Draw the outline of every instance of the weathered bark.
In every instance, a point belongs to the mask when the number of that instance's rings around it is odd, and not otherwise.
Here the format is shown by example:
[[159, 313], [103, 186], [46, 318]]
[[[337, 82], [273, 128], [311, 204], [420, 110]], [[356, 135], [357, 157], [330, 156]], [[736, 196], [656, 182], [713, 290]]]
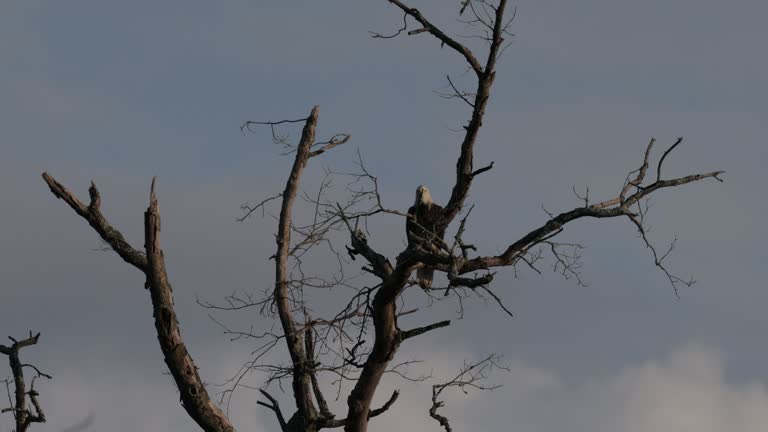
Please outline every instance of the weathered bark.
[[478, 78], [477, 90], [473, 105], [473, 111], [465, 133], [456, 167], [456, 180], [449, 200], [445, 207], [444, 218], [444, 223], [447, 227], [461, 210], [468, 194], [473, 180], [476, 175], [488, 169], [482, 169], [474, 172], [473, 158], [474, 148], [483, 120], [487, 104], [490, 97], [490, 91], [495, 79], [495, 66], [503, 40], [504, 22], [504, 14], [506, 6], [506, 0], [501, 0], [496, 10], [496, 15], [494, 21], [494, 27], [489, 51], [485, 66]]
[[585, 207], [581, 207], [565, 212], [553, 217], [542, 226], [530, 232], [512, 244], [501, 254], [497, 256], [478, 257], [467, 261], [460, 267], [460, 273], [466, 273], [487, 268], [511, 265], [527, 250], [561, 230], [565, 224], [583, 218], [609, 218], [623, 216], [631, 218], [635, 216], [630, 207], [648, 195], [660, 189], [678, 186], [709, 178], [720, 180], [718, 176], [724, 172], [718, 171], [702, 174], [695, 174], [668, 180], [658, 180], [646, 187], [638, 187], [638, 191], [628, 197], [620, 197]]
[[[30, 390], [26, 391], [26, 383], [23, 371], [24, 366], [32, 366], [22, 364], [19, 355], [19, 349], [36, 344], [40, 336], [40, 332], [33, 336], [30, 331], [30, 335], [28, 338], [18, 341], [10, 337], [13, 343], [11, 346], [0, 345], [0, 353], [7, 355], [9, 358], [9, 365], [12, 371], [14, 386], [14, 397], [13, 406], [3, 409], [2, 412], [10, 411], [13, 413], [15, 421], [15, 430], [19, 432], [26, 432], [32, 423], [42, 423], [46, 422], [46, 418], [37, 398], [38, 394], [34, 387], [34, 377]], [[28, 408], [27, 401], [27, 394], [34, 408], [34, 412]], [[50, 378], [50, 375], [41, 373], [37, 368], [34, 368], [38, 375]]]
[[[337, 419], [330, 411], [320, 388], [317, 373], [314, 325], [319, 322], [331, 323], [335, 320], [310, 320], [301, 303], [292, 300], [288, 268], [290, 260], [299, 256], [296, 250], [305, 244], [300, 240], [291, 246], [291, 232], [304, 233], [292, 223], [292, 213], [304, 171], [308, 160], [346, 142], [350, 136], [337, 135], [326, 143], [315, 143], [319, 109], [316, 105], [306, 119], [245, 123], [275, 126], [286, 123], [304, 123], [301, 139], [283, 192], [248, 209], [248, 214], [271, 199], [282, 198], [276, 241], [274, 289], [272, 295], [283, 333], [275, 335], [275, 340], [284, 337], [291, 361], [290, 373], [296, 410], [291, 417], [284, 416], [276, 399], [262, 389], [265, 400], [257, 403], [272, 410], [283, 432], [315, 432], [321, 429], [343, 427], [346, 432], [366, 432], [369, 419], [384, 412], [398, 399], [396, 391], [381, 408], [371, 409], [372, 400], [384, 373], [403, 341], [451, 323], [444, 321], [405, 331], [398, 328], [396, 300], [407, 286], [412, 272], [427, 265], [448, 275], [447, 295], [456, 287], [485, 290], [510, 314], [498, 297], [486, 287], [493, 279], [493, 273], [463, 277], [459, 275], [500, 266], [513, 266], [535, 246], [548, 243], [570, 222], [584, 218], [627, 217], [637, 226], [648, 247], [652, 248], [632, 207], [655, 191], [709, 178], [718, 178], [720, 171], [661, 180], [661, 167], [667, 155], [680, 144], [681, 139], [664, 152], [657, 166], [655, 182], [642, 186], [649, 167], [649, 157], [654, 140], [647, 147], [643, 162], [634, 179], [627, 178], [618, 197], [591, 206], [587, 197], [583, 206], [556, 215], [510, 244], [502, 254], [469, 258], [467, 250], [478, 250], [461, 240], [467, 213], [456, 235], [457, 246], [426, 250], [410, 244], [398, 257], [395, 265], [371, 247], [365, 234], [349, 222], [385, 211], [375, 187], [380, 209], [347, 217], [344, 208], [337, 204], [339, 217], [347, 224], [351, 237], [350, 256], [361, 255], [371, 267], [362, 267], [382, 281], [378, 288], [366, 288], [363, 305], [365, 311], [358, 343], [351, 351], [352, 359], [348, 361], [342, 348], [339, 355], [347, 366], [363, 367], [353, 389], [347, 398], [348, 411], [346, 419]], [[65, 200], [127, 262], [144, 272], [151, 296], [158, 339], [166, 362], [180, 392], [185, 411], [206, 431], [225, 432], [235, 431], [219, 408], [211, 401], [183, 342], [173, 304], [172, 292], [159, 242], [160, 218], [153, 180], [149, 207], [145, 214], [145, 254], [131, 247], [121, 234], [110, 225], [99, 211], [100, 197], [94, 184], [89, 190], [91, 201], [87, 207], [45, 172], [43, 176], [56, 197]], [[387, 0], [403, 11], [404, 19], [410, 17], [423, 26], [407, 34], [428, 33], [463, 57], [478, 78], [474, 96], [459, 91], [449, 79], [454, 94], [472, 107], [456, 163], [455, 182], [436, 231], [442, 234], [462, 210], [475, 177], [493, 168], [493, 163], [478, 169], [474, 169], [473, 154], [496, 75], [495, 69], [509, 22], [503, 21], [507, 0], [500, 0], [487, 16], [474, 16], [487, 28], [488, 54], [483, 65], [469, 49], [432, 24], [422, 13], [398, 0]], [[363, 335], [371, 318], [374, 330], [373, 347], [363, 363], [355, 352], [356, 348], [366, 343]], [[448, 419], [436, 413], [440, 403], [433, 392], [433, 408], [429, 413], [450, 431]], [[345, 309], [341, 315], [350, 318], [360, 311]], [[294, 313], [304, 313], [306, 317], [303, 323], [295, 317]], [[473, 6], [467, 1], [462, 1], [462, 10]], [[664, 268], [654, 249], [657, 266]], [[314, 233], [305, 236], [315, 240]]]
[[100, 211], [100, 206], [101, 200], [99, 192], [92, 181], [90, 188], [89, 187], [90, 203], [87, 207], [73, 194], [66, 188], [47, 173], [42, 173], [43, 178], [48, 185], [51, 191], [57, 198], [62, 199], [79, 215], [85, 219], [101, 237], [124, 260], [130, 264], [143, 271], [147, 268], [147, 263], [146, 256], [140, 251], [133, 248], [125, 239], [121, 233], [112, 227]]
[[387, 366], [394, 356], [399, 346], [401, 340], [397, 326], [395, 300], [406, 284], [417, 263], [410, 259], [406, 259], [399, 263], [382, 285], [374, 298], [372, 316], [375, 329], [375, 338], [372, 351], [366, 361], [356, 384], [348, 398], [348, 414], [345, 428], [345, 432], [365, 432], [367, 428], [370, 409], [373, 397]]
[[[351, 137], [346, 134], [336, 135], [327, 142], [317, 144], [318, 149], [312, 150], [316, 143], [315, 138], [319, 112], [319, 107], [315, 106], [305, 120], [301, 138], [296, 149], [296, 155], [283, 192], [279, 195], [282, 199], [276, 239], [277, 251], [273, 257], [275, 261], [275, 285], [273, 295], [292, 365], [292, 391], [296, 407], [295, 413], [286, 421], [276, 399], [264, 390], [260, 391], [269, 402], [259, 401], [258, 404], [271, 409], [275, 414], [282, 430], [286, 432], [313, 432], [322, 428], [339, 427], [345, 420], [335, 420], [335, 415], [331, 413], [323, 395], [314, 369], [315, 355], [310, 324], [299, 325], [294, 315], [295, 309], [290, 298], [288, 264], [293, 251], [291, 246], [292, 218], [293, 209], [301, 182], [301, 178], [308, 160], [348, 141]], [[268, 124], [273, 126], [282, 122], [248, 122], [255, 124]], [[317, 402], [318, 408], [314, 404], [313, 395]]]
[[178, 388], [182, 405], [191, 418], [206, 432], [234, 432], [235, 429], [226, 416], [210, 397], [183, 340], [174, 307], [171, 287], [164, 264], [164, 258], [159, 239], [160, 225], [160, 218], [155, 188], [155, 178], [152, 182], [149, 207], [145, 213], [145, 254], [141, 254], [128, 243], [119, 231], [112, 227], [99, 210], [100, 196], [93, 182], [89, 190], [91, 201], [88, 207], [81, 203], [74, 195], [47, 173], [43, 173], [43, 177], [54, 195], [68, 203], [80, 216], [87, 220], [97, 233], [127, 262], [142, 270], [146, 277], [146, 287], [150, 293], [157, 336], [165, 362]]
[[292, 314], [290, 300], [288, 294], [288, 278], [287, 265], [289, 257], [291, 231], [292, 211], [303, 171], [310, 156], [310, 149], [315, 140], [315, 131], [318, 119], [319, 107], [315, 106], [306, 121], [293, 165], [282, 196], [282, 203], [276, 240], [277, 244], [277, 252], [275, 256], [275, 286], [274, 297], [286, 342], [293, 366], [292, 386], [297, 412], [293, 420], [298, 423], [299, 430], [316, 430], [315, 424], [317, 415], [312, 399], [312, 393], [310, 372], [311, 366], [308, 361], [303, 340], [304, 334], [297, 332], [297, 327]]
[[[377, 271], [378, 276], [383, 277], [383, 282], [374, 299], [372, 316], [375, 328], [375, 336], [374, 345], [355, 386], [348, 398], [349, 411], [345, 428], [345, 432], [363, 432], [367, 430], [368, 415], [375, 391], [390, 361], [394, 356], [403, 338], [399, 333], [396, 322], [395, 299], [404, 288], [412, 271], [420, 265], [406, 249], [395, 269], [389, 272]], [[477, 92], [473, 104], [473, 110], [461, 147], [460, 155], [457, 162], [457, 179], [450, 199], [445, 208], [442, 225], [438, 230], [442, 233], [460, 211], [467, 196], [473, 179], [478, 172], [473, 171], [473, 149], [480, 129], [492, 86], [495, 78], [495, 65], [503, 39], [504, 24], [503, 18], [507, 0], [501, 0], [497, 8], [491, 45], [485, 67], [481, 65], [469, 49], [448, 36], [424, 17], [417, 9], [408, 6], [398, 0], [388, 0], [420, 23], [426, 31], [462, 55], [478, 77]], [[358, 246], [354, 244], [360, 241], [353, 236], [353, 246], [365, 256], [375, 269], [381, 267], [382, 260], [365, 244]]]
[[146, 275], [147, 285], [150, 291], [158, 340], [167, 366], [177, 385], [183, 407], [194, 421], [206, 432], [234, 432], [234, 428], [226, 416], [210, 397], [199, 375], [196, 367], [183, 341], [175, 311], [171, 287], [164, 264], [164, 255], [160, 246], [159, 236], [160, 230], [160, 218], [155, 188], [155, 178], [152, 183], [149, 207], [145, 213], [145, 245], [148, 264]]

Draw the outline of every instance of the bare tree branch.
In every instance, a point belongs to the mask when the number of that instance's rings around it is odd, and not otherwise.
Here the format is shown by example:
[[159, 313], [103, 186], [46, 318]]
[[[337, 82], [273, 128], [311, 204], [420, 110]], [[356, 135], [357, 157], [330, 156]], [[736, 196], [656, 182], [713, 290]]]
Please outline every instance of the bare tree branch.
[[242, 222], [249, 218], [254, 212], [260, 209], [262, 210], [262, 218], [264, 215], [264, 211], [266, 204], [272, 201], [282, 197], [282, 192], [275, 195], [270, 197], [269, 197], [254, 205], [245, 204], [241, 206], [241, 210], [243, 211], [243, 215], [235, 220], [239, 222]]
[[165, 269], [164, 258], [159, 239], [160, 225], [160, 218], [155, 187], [156, 179], [152, 181], [149, 206], [144, 216], [145, 228], [145, 254], [140, 253], [128, 245], [121, 234], [106, 221], [99, 211], [99, 194], [93, 182], [90, 189], [91, 203], [87, 208], [70, 192], [48, 174], [44, 172], [43, 177], [56, 197], [63, 199], [82, 217], [87, 220], [98, 234], [127, 262], [141, 270], [146, 276], [146, 287], [150, 292], [154, 314], [156, 332], [165, 361], [178, 388], [183, 407], [194, 421], [206, 432], [233, 432], [234, 428], [221, 410], [211, 399], [198, 373], [197, 369], [183, 341], [175, 311], [171, 286]]
[[135, 249], [127, 242], [119, 231], [113, 228], [100, 212], [100, 195], [93, 181], [89, 189], [91, 200], [90, 204], [86, 206], [68, 190], [47, 173], [43, 173], [43, 178], [48, 185], [51, 191], [57, 198], [62, 199], [79, 215], [85, 219], [101, 237], [122, 259], [142, 271], [145, 271], [147, 267], [147, 260], [145, 255], [141, 252]]
[[[396, 313], [394, 301], [406, 286], [410, 274], [423, 263], [425, 258], [435, 259], [412, 248], [398, 255], [397, 264], [387, 278], [383, 281], [372, 302], [372, 315], [375, 331], [374, 344], [353, 390], [348, 398], [349, 415], [344, 429], [348, 432], [365, 430], [367, 425], [367, 415], [374, 392], [389, 362], [393, 357], [399, 346], [398, 329], [395, 321]], [[472, 164], [473, 149], [482, 121], [490, 93], [490, 89], [495, 77], [495, 66], [499, 49], [503, 41], [505, 0], [501, 0], [495, 12], [494, 30], [485, 67], [483, 68], [469, 49], [453, 40], [427, 20], [418, 10], [410, 8], [398, 0], [389, 1], [422, 24], [424, 31], [428, 32], [464, 56], [478, 77], [478, 89], [475, 96], [473, 112], [461, 147], [460, 157], [457, 162], [457, 179], [449, 201], [445, 208], [443, 220], [437, 231], [442, 233], [461, 209], [470, 187], [474, 171]]]
[[[459, 301], [459, 314], [463, 313], [463, 301], [472, 296], [495, 302], [510, 317], [512, 313], [490, 286], [495, 275], [491, 267], [512, 266], [516, 276], [519, 262], [539, 273], [539, 261], [552, 253], [554, 271], [583, 285], [580, 273], [581, 244], [556, 242], [567, 224], [581, 218], [627, 217], [637, 228], [642, 239], [673, 286], [690, 283], [669, 273], [664, 262], [672, 248], [660, 254], [649, 241], [644, 224], [647, 199], [656, 191], [710, 178], [721, 181], [721, 170], [669, 179], [661, 178], [663, 164], [682, 139], [666, 149], [656, 165], [656, 180], [647, 180], [655, 139], [647, 144], [640, 167], [628, 174], [613, 198], [592, 204], [588, 187], [583, 195], [573, 190], [583, 205], [560, 214], [547, 212], [547, 220], [494, 255], [481, 255], [473, 243], [465, 239], [471, 209], [463, 211], [474, 178], [494, 168], [494, 162], [478, 168], [473, 165], [474, 151], [496, 75], [496, 64], [508, 45], [509, 27], [515, 15], [505, 17], [507, 0], [461, 0], [459, 20], [478, 34], [471, 35], [489, 45], [482, 64], [471, 50], [428, 20], [422, 13], [399, 0], [387, 0], [403, 12], [403, 26], [392, 35], [371, 34], [378, 39], [428, 33], [464, 57], [477, 78], [475, 92], [462, 91], [448, 75], [451, 92], [440, 96], [460, 99], [471, 107], [456, 163], [455, 180], [445, 208], [436, 212], [431, 229], [407, 212], [384, 206], [377, 178], [367, 170], [358, 152], [358, 168], [347, 173], [326, 169], [325, 176], [308, 191], [300, 188], [307, 161], [351, 140], [349, 134], [336, 134], [326, 141], [315, 141], [319, 107], [315, 106], [308, 117], [294, 120], [243, 123], [241, 131], [253, 131], [258, 126], [269, 126], [273, 141], [295, 156], [283, 192], [251, 205], [243, 205], [240, 222], [279, 198], [282, 205], [277, 223], [274, 284], [260, 294], [235, 291], [219, 303], [197, 302], [213, 312], [246, 310], [255, 306], [261, 314], [281, 321], [268, 329], [236, 329], [211, 314], [211, 319], [233, 340], [257, 341], [256, 347], [220, 394], [227, 407], [237, 387], [258, 389], [263, 397], [257, 404], [273, 411], [282, 432], [316, 432], [324, 428], [344, 427], [346, 432], [365, 432], [370, 419], [388, 410], [399, 396], [397, 390], [381, 408], [372, 409], [372, 400], [385, 373], [416, 381], [427, 378], [408, 373], [413, 361], [393, 361], [402, 341], [451, 324], [448, 319], [402, 331], [397, 318], [418, 311], [403, 292], [411, 286], [421, 285], [430, 305], [446, 298]], [[145, 252], [134, 250], [100, 213], [100, 194], [93, 183], [90, 189], [90, 202], [87, 206], [47, 174], [42, 174], [51, 191], [87, 221], [121, 258], [144, 272], [151, 295], [159, 343], [188, 414], [206, 431], [234, 431], [222, 410], [211, 401], [182, 340], [159, 239], [160, 219], [153, 179], [149, 208], [145, 214]], [[493, 389], [482, 382], [497, 359], [493, 355], [477, 363], [465, 365], [453, 380], [433, 386], [431, 416], [448, 432], [452, 430], [448, 418], [437, 411], [445, 405], [439, 397], [447, 387]], [[375, 245], [368, 222], [378, 215], [396, 216], [420, 230], [407, 229], [408, 244], [400, 254], [382, 253]], [[354, 384], [346, 399], [348, 411], [345, 419], [338, 419], [331, 411], [321, 384], [326, 376], [338, 401], [346, 384]], [[344, 295], [331, 312], [312, 310], [309, 290], [344, 290]], [[288, 419], [268, 389], [273, 383], [282, 389], [289, 380], [296, 409]], [[446, 273], [447, 287], [426, 286], [411, 278], [414, 271]], [[306, 264], [315, 253], [327, 254], [334, 261], [328, 273]], [[334, 178], [347, 178], [346, 198], [336, 198], [331, 190]], [[291, 361], [276, 362], [267, 355], [284, 342]], [[283, 129], [295, 124], [304, 124], [300, 140], [294, 143]], [[446, 231], [460, 213], [464, 212], [451, 244], [445, 240]], [[252, 385], [246, 375], [263, 375], [263, 386]], [[355, 275], [348, 272], [350, 262], [362, 257], [362, 266], [355, 264]], [[35, 394], [28, 392], [32, 405], [42, 417]], [[412, 19], [421, 26], [408, 30]], [[302, 216], [301, 208], [307, 208], [309, 216]], [[341, 238], [347, 251], [337, 245]]]
[[275, 287], [274, 298], [278, 313], [293, 366], [293, 392], [300, 420], [305, 427], [315, 420], [316, 410], [311, 397], [311, 384], [306, 353], [303, 346], [303, 335], [298, 333], [288, 294], [288, 278], [287, 263], [289, 255], [293, 204], [297, 194], [302, 173], [310, 156], [310, 149], [314, 141], [319, 109], [316, 105], [306, 120], [294, 162], [282, 196], [282, 203], [276, 240], [277, 244], [277, 252], [275, 256]]
[[[314, 200], [315, 216], [314, 223], [305, 228], [294, 226], [292, 214], [295, 201], [298, 194], [302, 174], [309, 159], [349, 141], [351, 135], [339, 133], [326, 142], [316, 144], [315, 139], [319, 108], [315, 105], [305, 122], [300, 141], [297, 146], [293, 165], [281, 197], [282, 201], [278, 225], [278, 233], [276, 237], [277, 251], [274, 256], [275, 262], [275, 289], [272, 297], [282, 326], [285, 341], [290, 355], [292, 366], [286, 374], [292, 376], [292, 390], [296, 405], [297, 411], [285, 427], [281, 422], [281, 427], [302, 430], [316, 430], [335, 416], [330, 411], [318, 383], [315, 366], [315, 351], [312, 327], [321, 321], [315, 321], [300, 328], [297, 324], [294, 315], [295, 306], [289, 288], [293, 285], [288, 273], [288, 263], [290, 256], [298, 260], [302, 249], [311, 247], [324, 239], [325, 234], [336, 223], [334, 219], [319, 221], [317, 217], [321, 208], [320, 196], [322, 188]], [[296, 245], [291, 246], [291, 234], [295, 231], [304, 236]], [[278, 409], [275, 401], [271, 400], [271, 407], [277, 413]], [[312, 398], [313, 394], [318, 405], [317, 409]], [[299, 283], [304, 284], [308, 281], [304, 279]], [[272, 126], [278, 122], [266, 123]]]
[[[395, 403], [399, 396], [399, 391], [395, 390], [385, 404], [378, 408], [370, 411], [368, 417], [369, 419], [380, 415], [387, 411], [391, 406]], [[345, 426], [347, 422], [347, 419], [342, 419], [340, 420], [332, 420], [324, 424], [323, 427], [328, 428], [335, 428]]]
[[[551, 234], [562, 229], [565, 224], [581, 218], [608, 218], [622, 216], [630, 217], [634, 216], [631, 207], [647, 196], [660, 189], [675, 187], [709, 178], [723, 181], [719, 176], [725, 171], [717, 171], [700, 174], [695, 174], [667, 180], [658, 179], [649, 185], [642, 186], [648, 164], [648, 155], [655, 140], [651, 140], [647, 148], [642, 165], [636, 178], [625, 184], [635, 188], [636, 192], [628, 196], [624, 196], [629, 189], [625, 185], [618, 197], [585, 207], [580, 207], [554, 216], [542, 226], [530, 232], [509, 246], [501, 255], [475, 258], [464, 262], [460, 269], [458, 274], [494, 267], [512, 265], [522, 254], [533, 246], [542, 242]], [[675, 147], [677, 143], [671, 147]], [[669, 149], [665, 154], [669, 153]]]
[[[450, 47], [463, 56], [478, 76], [482, 76], [483, 72], [482, 67], [471, 51], [466, 47], [448, 36], [441, 30], [426, 19], [417, 9], [409, 7], [399, 0], [387, 0], [391, 3], [395, 5], [405, 13], [413, 18], [421, 24], [424, 28], [409, 32], [409, 36], [423, 32], [428, 32], [441, 41], [441, 43]], [[399, 31], [395, 36], [400, 33]]]
[[467, 388], [472, 388], [480, 390], [493, 390], [499, 387], [499, 385], [487, 385], [483, 382], [488, 378], [489, 373], [493, 368], [508, 369], [498, 364], [498, 356], [492, 355], [476, 363], [465, 363], [457, 375], [444, 383], [438, 384], [432, 386], [432, 404], [429, 410], [429, 415], [439, 423], [444, 428], [446, 432], [452, 432], [453, 430], [447, 417], [438, 413], [437, 410], [445, 406], [445, 402], [439, 399], [442, 393], [447, 389], [457, 387], [465, 393], [467, 393]]
[[[38, 399], [39, 394], [35, 388], [35, 381], [37, 377], [53, 378], [48, 374], [42, 373], [38, 368], [29, 364], [24, 364], [20, 362], [19, 352], [22, 348], [37, 344], [41, 333], [34, 335], [30, 332], [29, 337], [19, 341], [9, 336], [13, 344], [9, 346], [0, 345], [0, 353], [8, 356], [13, 377], [14, 393], [14, 400], [11, 400], [10, 389], [10, 383], [6, 381], [9, 399], [11, 406], [0, 410], [0, 412], [12, 412], [15, 420], [16, 432], [26, 432], [32, 423], [43, 423], [47, 421]], [[23, 371], [23, 367], [31, 367], [37, 374], [32, 379], [29, 392], [26, 389], [26, 384]], [[27, 403], [28, 396], [34, 410], [29, 409]]]
[[325, 142], [321, 143], [316, 143], [312, 146], [321, 146], [319, 149], [311, 151], [308, 156], [309, 158], [314, 157], [320, 155], [329, 150], [337, 146], [342, 145], [346, 143], [351, 139], [351, 135], [347, 134], [338, 134], [333, 137], [329, 140]]
[[435, 329], [449, 326], [451, 322], [449, 320], [445, 320], [430, 325], [409, 330], [400, 332], [400, 337], [403, 341], [410, 338], [415, 337], [422, 334]]
[[451, 79], [449, 74], [445, 76], [452, 90], [452, 93], [437, 93], [442, 97], [446, 99], [457, 98], [461, 99], [464, 102], [471, 107], [474, 108], [474, 104], [466, 98], [469, 96], [472, 96], [472, 94], [467, 92], [463, 92], [457, 89], [457, 88]]
[[257, 404], [268, 408], [274, 411], [280, 426], [281, 430], [285, 432], [287, 431], [287, 424], [281, 411], [279, 405], [278, 401], [273, 397], [266, 391], [262, 389], [258, 390], [269, 400], [269, 404], [262, 401], [257, 401]]
[[478, 84], [473, 104], [473, 111], [468, 124], [465, 128], [465, 133], [456, 167], [456, 180], [449, 200], [445, 207], [444, 216], [444, 225], [447, 226], [460, 211], [469, 192], [474, 175], [473, 163], [473, 156], [474, 146], [482, 124], [487, 104], [490, 97], [490, 91], [495, 78], [495, 67], [500, 48], [503, 42], [503, 35], [505, 30], [504, 15], [507, 0], [501, 0], [496, 8], [488, 56], [482, 73], [478, 73]]
[[234, 431], [234, 428], [222, 411], [211, 399], [199, 375], [196, 367], [183, 341], [178, 320], [176, 316], [171, 286], [166, 272], [163, 252], [160, 246], [160, 217], [156, 192], [156, 179], [153, 178], [150, 195], [150, 203], [145, 215], [145, 244], [148, 263], [146, 277], [153, 305], [156, 331], [164, 359], [179, 390], [183, 406], [193, 420], [205, 431]]
[[407, 29], [407, 21], [408, 13], [403, 13], [403, 26], [394, 33], [389, 35], [385, 35], [370, 31], [369, 30], [369, 34], [374, 38], [386, 39], [390, 39], [394, 38], [398, 36]]

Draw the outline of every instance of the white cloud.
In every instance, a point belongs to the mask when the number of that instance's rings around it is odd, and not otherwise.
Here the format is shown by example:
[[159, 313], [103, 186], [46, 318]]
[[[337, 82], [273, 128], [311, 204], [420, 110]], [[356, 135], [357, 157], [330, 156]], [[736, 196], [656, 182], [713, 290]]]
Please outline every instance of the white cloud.
[[756, 383], [745, 385], [731, 385], [724, 379], [724, 359], [719, 351], [692, 345], [677, 350], [667, 359], [661, 362], [653, 361], [640, 366], [627, 368], [619, 375], [594, 386], [598, 402], [605, 395], [616, 397], [621, 403], [621, 410], [608, 417], [614, 417], [611, 421], [616, 427], [612, 430], [621, 430], [629, 432], [694, 430], [699, 431], [751, 431], [764, 430], [768, 423], [768, 396], [764, 385]]
[[[529, 432], [552, 432], [557, 431], [582, 432], [623, 432], [732, 431], [746, 432], [764, 430], [768, 423], [768, 391], [763, 383], [734, 384], [725, 380], [725, 360], [719, 350], [692, 344], [679, 347], [666, 358], [626, 367], [614, 375], [608, 375], [580, 384], [569, 384], [560, 379], [556, 373], [513, 361], [509, 373], [497, 372], [494, 376], [504, 387], [492, 393], [472, 393], [469, 401], [461, 402], [461, 393], [448, 398], [444, 413], [450, 417], [455, 430], [521, 430]], [[373, 425], [372, 430], [414, 430], [416, 425], [426, 430], [440, 431], [438, 424], [427, 417], [429, 385], [417, 392], [405, 393], [392, 414]]]
[[[444, 413], [457, 431], [523, 430], [527, 432], [561, 431], [578, 432], [668, 432], [687, 431], [710, 432], [729, 431], [740, 432], [763, 431], [768, 424], [768, 390], [763, 383], [730, 383], [725, 377], [725, 358], [719, 350], [690, 343], [678, 348], [665, 358], [628, 366], [618, 372], [577, 384], [568, 383], [555, 372], [511, 360], [509, 372], [497, 371], [490, 378], [504, 387], [494, 392], [471, 391], [467, 396], [458, 391], [446, 394]], [[179, 405], [177, 394], [169, 376], [161, 375], [161, 367], [149, 372], [133, 368], [126, 362], [99, 367], [78, 365], [66, 370], [60, 370], [55, 381], [40, 386], [50, 422], [35, 429], [41, 432], [59, 431], [84, 419], [91, 413], [96, 417], [91, 430], [107, 429], [118, 432], [188, 430], [195, 427]], [[428, 417], [431, 383], [407, 383], [388, 375], [376, 396], [380, 404], [397, 387], [402, 394], [391, 410], [372, 422], [370, 431], [401, 430], [441, 431], [439, 425]], [[275, 424], [272, 414], [255, 405], [255, 392], [243, 391], [234, 399], [230, 413], [233, 421], [240, 431], [272, 430]], [[420, 356], [437, 377], [450, 376], [460, 365], [462, 360], [475, 357], [459, 347], [458, 351], [432, 350]], [[212, 382], [230, 375], [247, 355], [243, 350], [235, 349], [216, 356], [208, 356], [200, 372]], [[291, 405], [288, 395], [275, 393], [287, 408]], [[343, 398], [335, 404], [342, 416], [345, 402]]]

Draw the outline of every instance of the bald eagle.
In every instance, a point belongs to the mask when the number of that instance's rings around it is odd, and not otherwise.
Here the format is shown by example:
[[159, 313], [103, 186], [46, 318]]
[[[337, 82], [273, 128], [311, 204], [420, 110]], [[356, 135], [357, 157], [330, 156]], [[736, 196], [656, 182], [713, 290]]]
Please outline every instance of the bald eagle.
[[[436, 238], [442, 241], [444, 234], [444, 228], [441, 228], [441, 223], [443, 216], [443, 207], [433, 202], [431, 196], [429, 189], [424, 185], [420, 185], [417, 189], [415, 202], [413, 206], [409, 208], [406, 226], [407, 236], [409, 245], [417, 244], [427, 250], [436, 250], [434, 242]], [[427, 290], [431, 287], [434, 273], [434, 268], [425, 266], [417, 270], [417, 280], [420, 287]]]

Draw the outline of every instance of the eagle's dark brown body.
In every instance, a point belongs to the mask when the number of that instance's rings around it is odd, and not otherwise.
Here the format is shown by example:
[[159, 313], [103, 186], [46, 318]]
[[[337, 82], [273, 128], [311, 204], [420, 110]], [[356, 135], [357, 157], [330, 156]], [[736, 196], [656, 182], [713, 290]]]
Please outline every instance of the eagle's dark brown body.
[[[434, 250], [436, 243], [442, 241], [444, 234], [444, 228], [441, 228], [444, 208], [433, 202], [428, 187], [421, 185], [417, 190], [415, 203], [408, 211], [408, 219], [406, 224], [407, 236], [409, 245], [418, 244], [427, 250]], [[431, 288], [434, 272], [434, 268], [426, 266], [417, 270], [417, 279], [420, 286], [424, 289]]]

